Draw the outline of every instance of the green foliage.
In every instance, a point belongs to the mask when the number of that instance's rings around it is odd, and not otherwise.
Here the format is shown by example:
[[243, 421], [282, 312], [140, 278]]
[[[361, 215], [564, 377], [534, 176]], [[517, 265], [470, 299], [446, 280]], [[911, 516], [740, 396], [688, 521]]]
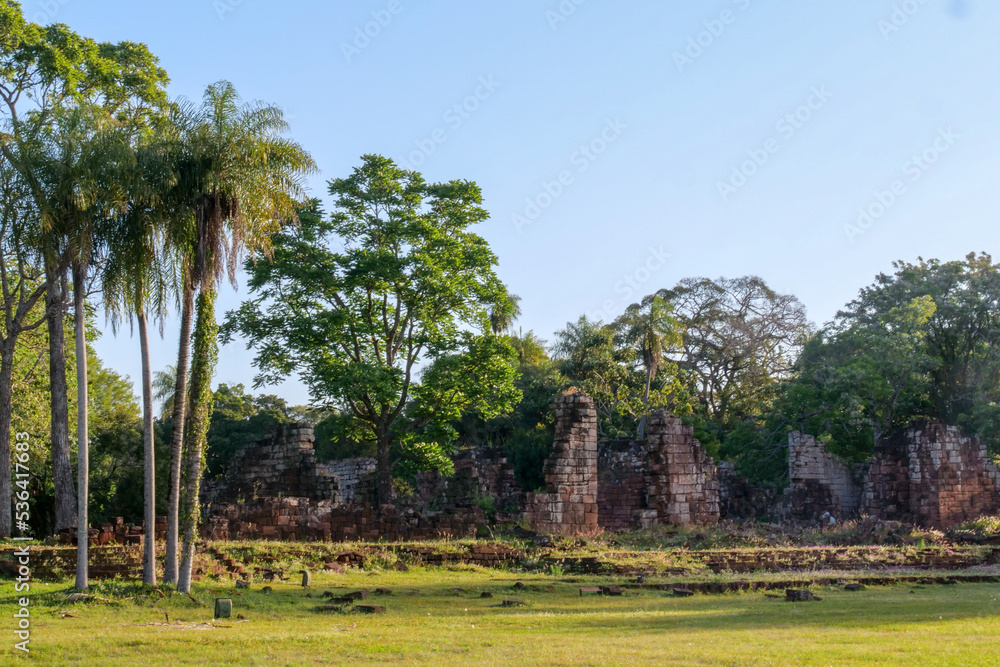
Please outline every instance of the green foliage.
[[[298, 372], [316, 401], [352, 415], [367, 428], [380, 454], [380, 493], [387, 494], [390, 474], [384, 467], [394, 438], [404, 449], [414, 443], [448, 445], [447, 419], [464, 410], [489, 410], [483, 401], [500, 399], [499, 407], [514, 400], [511, 373], [497, 345], [488, 341], [491, 309], [510, 312], [510, 296], [493, 271], [497, 260], [483, 239], [467, 230], [487, 217], [479, 187], [467, 181], [427, 184], [418, 173], [401, 170], [389, 159], [368, 154], [349, 178], [330, 181], [330, 192], [336, 199], [336, 211], [326, 220], [317, 204], [299, 214], [300, 224], [286, 227], [274, 240], [271, 262], [260, 256], [247, 264], [253, 298], [228, 315], [224, 331], [227, 340], [238, 332], [256, 349], [257, 385], [277, 381]], [[417, 362], [428, 363], [427, 388], [415, 390]], [[476, 387], [456, 372], [465, 365], [483, 372]], [[438, 427], [431, 440], [407, 436], [432, 426]], [[426, 446], [417, 449], [418, 459], [430, 463]], [[414, 391], [414, 407], [407, 407]]]
[[969, 255], [964, 261], [920, 260], [916, 265], [897, 261], [895, 275], [880, 274], [832, 323], [809, 338], [796, 365], [797, 375], [783, 386], [771, 410], [735, 429], [725, 437], [721, 455], [736, 462], [738, 470], [752, 479], [780, 486], [787, 461], [785, 447], [788, 431], [799, 430], [819, 437], [830, 451], [851, 463], [870, 458], [876, 443], [916, 420], [935, 419], [961, 426], [985, 438], [992, 452], [999, 451], [1000, 411], [996, 408], [1000, 390], [1000, 268], [985, 254]]
[[756, 275], [739, 278], [711, 280], [703, 278], [687, 278], [670, 290], [661, 290], [656, 294], [671, 304], [683, 332], [683, 350], [678, 359], [678, 364], [698, 401], [699, 410], [725, 430], [731, 422], [765, 414], [780, 393], [782, 383], [793, 377], [793, 366], [809, 329], [804, 307], [795, 296], [778, 294]]
[[334, 412], [315, 425], [315, 447], [319, 461], [336, 460], [363, 457], [374, 457], [376, 453], [376, 444], [370, 430], [351, 413]]
[[[639, 437], [644, 437], [644, 419], [653, 408], [674, 409], [677, 400], [671, 395], [675, 393], [684, 394], [683, 387], [678, 383], [671, 387], [665, 385], [670, 384], [669, 379], [677, 380], [679, 375], [676, 365], [667, 361], [667, 356], [682, 344], [682, 327], [672, 313], [674, 307], [657, 294], [643, 299], [641, 303], [633, 304], [627, 308], [625, 313], [614, 322], [615, 343], [634, 355], [634, 360], [645, 373], [645, 383], [642, 399]], [[653, 391], [653, 383], [660, 375], [661, 369], [666, 371], [667, 384], [661, 380], [659, 389]]]
[[1000, 271], [987, 255], [970, 255], [963, 261], [942, 263], [934, 259], [913, 264], [897, 262], [895, 275], [881, 275], [838, 315], [836, 322], [814, 336], [807, 344], [798, 365], [799, 373], [776, 405], [774, 420], [826, 439], [830, 450], [849, 461], [860, 461], [870, 456], [875, 443], [917, 419], [936, 419], [960, 425], [984, 437], [996, 452], [1000, 359]]
[[[972, 253], [962, 261], [919, 260], [916, 264], [896, 262], [894, 275], [880, 274], [873, 285], [864, 289], [840, 316], [844, 322], [857, 327], [876, 326], [892, 313], [908, 319], [920, 337], [920, 351], [930, 362], [926, 372], [928, 383], [926, 387], [931, 415], [948, 423], [961, 423], [975, 430], [980, 426], [973, 417], [978, 407], [997, 402], [1000, 391], [1000, 265], [993, 264], [990, 255]], [[924, 316], [920, 322], [915, 321], [914, 309]]]
[[527, 490], [536, 490], [544, 484], [542, 469], [545, 461], [551, 453], [554, 425], [550, 407], [556, 396], [568, 385], [546, 353], [544, 343], [532, 332], [508, 335], [506, 340], [517, 355], [517, 375], [513, 386], [522, 396], [509, 413], [486, 419], [482, 414], [466, 413], [453, 424], [460, 442], [466, 446], [489, 446], [502, 448], [513, 467], [519, 483]]
[[214, 405], [211, 383], [217, 362], [218, 348], [218, 330], [214, 310], [216, 294], [212, 291], [202, 291], [198, 296], [196, 306], [197, 317], [193, 336], [192, 365], [191, 369], [188, 420], [186, 424], [185, 445], [184, 485], [186, 490], [185, 505], [183, 512], [184, 522], [190, 522], [197, 527], [200, 515], [199, 491], [201, 478], [204, 471], [207, 436]]

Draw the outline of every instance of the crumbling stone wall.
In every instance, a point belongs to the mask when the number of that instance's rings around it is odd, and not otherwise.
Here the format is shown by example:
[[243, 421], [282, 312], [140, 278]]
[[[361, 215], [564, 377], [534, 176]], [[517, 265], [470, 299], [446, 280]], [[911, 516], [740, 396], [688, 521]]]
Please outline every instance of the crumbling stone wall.
[[514, 469], [503, 450], [496, 448], [478, 447], [460, 450], [453, 458], [454, 472], [451, 477], [445, 477], [434, 471], [422, 472], [417, 475], [417, 492], [415, 501], [418, 506], [437, 509], [462, 507], [467, 508], [491, 505], [495, 511], [518, 513], [523, 502], [521, 488], [516, 479]]
[[693, 427], [684, 425], [678, 417], [665, 412], [651, 414], [648, 421], [646, 446], [649, 463], [647, 484], [649, 501], [652, 508], [657, 510], [659, 520], [678, 525], [703, 524], [713, 524], [719, 520], [719, 486], [715, 464], [706, 454], [699, 441], [693, 437]]
[[613, 531], [648, 527], [660, 522], [682, 525], [716, 523], [720, 517], [719, 484], [714, 463], [705, 453], [698, 440], [693, 437], [693, 428], [683, 425], [680, 419], [664, 411], [649, 416], [646, 440], [617, 440], [603, 444], [600, 449], [598, 475], [598, 520], [602, 528]]
[[650, 509], [648, 500], [646, 442], [632, 439], [617, 439], [600, 444], [598, 462], [598, 519], [600, 527], [609, 531], [620, 531], [648, 527], [657, 521], [656, 509]]
[[775, 491], [758, 487], [750, 483], [748, 479], [737, 474], [733, 462], [725, 461], [718, 464], [717, 469], [719, 488], [720, 518], [728, 520], [769, 520], [774, 515], [777, 495]]
[[584, 534], [596, 531], [598, 527], [597, 482], [597, 413], [591, 397], [572, 388], [559, 396], [553, 405], [556, 422], [553, 452], [544, 465], [546, 492], [526, 494], [525, 518], [535, 529], [545, 533], [570, 534]]
[[267, 436], [243, 448], [234, 455], [222, 480], [207, 480], [203, 486], [203, 501], [210, 503], [270, 497], [304, 497], [320, 500], [341, 500], [339, 480], [333, 470], [317, 465], [313, 443], [315, 439], [312, 427], [304, 424], [283, 425]]
[[337, 489], [330, 497], [336, 504], [349, 504], [369, 502], [376, 496], [376, 485], [375, 474], [377, 463], [374, 458], [354, 458], [317, 464], [317, 474], [320, 478], [336, 480]]
[[865, 478], [863, 503], [865, 512], [887, 519], [905, 521], [938, 528], [948, 527], [986, 514], [1000, 512], [1000, 471], [988, 455], [986, 445], [980, 440], [966, 435], [957, 427], [930, 421], [905, 430], [881, 443]]
[[794, 518], [813, 520], [828, 512], [834, 517], [842, 519], [853, 517], [859, 509], [861, 497], [861, 486], [856, 482], [851, 467], [827, 451], [823, 444], [810, 435], [796, 431], [789, 434], [789, 472], [790, 486], [785, 492], [785, 502], [788, 515]]

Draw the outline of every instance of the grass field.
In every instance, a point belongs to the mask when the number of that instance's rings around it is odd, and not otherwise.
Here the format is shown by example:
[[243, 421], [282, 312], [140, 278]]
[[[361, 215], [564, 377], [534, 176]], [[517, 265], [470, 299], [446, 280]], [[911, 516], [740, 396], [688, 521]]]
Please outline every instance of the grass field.
[[[71, 582], [32, 585], [32, 632], [29, 658], [15, 655], [13, 625], [16, 598], [11, 581], [0, 584], [0, 612], [8, 629], [0, 660], [4, 664], [81, 665], [342, 665], [389, 664], [467, 665], [632, 665], [1000, 665], [1000, 584], [976, 584], [873, 587], [852, 593], [836, 586], [813, 589], [821, 601], [793, 603], [758, 593], [674, 597], [670, 592], [626, 589], [624, 597], [580, 595], [579, 587], [616, 582], [607, 577], [566, 577], [456, 566], [445, 568], [413, 567], [407, 572], [349, 569], [346, 574], [316, 574], [309, 590], [290, 582], [274, 583], [268, 595], [259, 582], [249, 590], [236, 590], [231, 582], [197, 585], [193, 600], [177, 594], [164, 598], [154, 591], [123, 583], [97, 583], [90, 592], [103, 600], [68, 602]], [[391, 589], [391, 595], [373, 596], [362, 603], [386, 606], [384, 614], [318, 611], [324, 590], [336, 594], [381, 587]], [[233, 597], [233, 618], [212, 622], [214, 597]], [[508, 598], [523, 601], [527, 606], [500, 607]]]

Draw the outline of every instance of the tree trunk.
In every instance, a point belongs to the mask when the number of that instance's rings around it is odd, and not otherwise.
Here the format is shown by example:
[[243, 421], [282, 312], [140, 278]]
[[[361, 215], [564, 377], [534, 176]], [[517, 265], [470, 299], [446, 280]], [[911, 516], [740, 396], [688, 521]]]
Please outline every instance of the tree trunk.
[[11, 449], [12, 389], [13, 356], [16, 340], [15, 335], [8, 333], [8, 337], [0, 351], [0, 539], [11, 537], [12, 523]]
[[185, 277], [182, 298], [180, 341], [176, 370], [175, 389], [172, 423], [170, 482], [168, 497], [168, 507], [164, 583], [176, 584], [178, 577], [178, 540], [180, 485], [185, 421], [186, 417], [188, 370], [190, 355], [190, 343], [193, 302], [193, 289], [189, 279]]
[[69, 416], [67, 392], [64, 326], [65, 304], [64, 273], [46, 272], [46, 313], [48, 333], [51, 416], [51, 447], [55, 508], [55, 529], [73, 528], [76, 518], [76, 503], [69, 443]]
[[204, 468], [203, 456], [213, 407], [211, 384], [216, 364], [218, 348], [218, 328], [215, 318], [215, 291], [203, 289], [198, 298], [196, 322], [193, 343], [190, 401], [190, 421], [185, 448], [185, 461], [184, 496], [181, 513], [183, 540], [177, 587], [179, 591], [190, 593], [195, 541], [200, 521], [200, 483]]
[[376, 464], [378, 504], [389, 504], [393, 502], [394, 493], [390, 455], [391, 447], [391, 437], [386, 427], [380, 426], [376, 435], [377, 453], [377, 460]]
[[149, 352], [149, 345], [146, 314], [142, 311], [137, 315], [141, 350], [142, 378], [144, 461], [144, 541], [143, 584], [156, 585], [155, 534], [155, 451], [152, 386]]
[[649, 412], [648, 404], [652, 378], [652, 373], [650, 369], [647, 369], [645, 387], [643, 399], [643, 414], [640, 419], [637, 437], [642, 440], [645, 436], [646, 423]]
[[88, 587], [89, 556], [88, 552], [89, 532], [88, 507], [89, 495], [89, 439], [88, 416], [89, 409], [86, 337], [85, 286], [87, 267], [84, 262], [75, 262], [73, 268], [76, 362], [78, 414], [78, 486], [77, 551], [76, 588], [82, 590]]

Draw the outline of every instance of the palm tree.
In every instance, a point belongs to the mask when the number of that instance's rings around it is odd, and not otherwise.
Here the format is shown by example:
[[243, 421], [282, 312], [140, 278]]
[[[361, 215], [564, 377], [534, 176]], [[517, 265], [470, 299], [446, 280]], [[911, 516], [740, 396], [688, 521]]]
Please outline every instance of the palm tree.
[[[175, 400], [175, 433], [185, 427], [183, 462], [185, 499], [176, 517], [183, 520], [181, 562], [176, 579], [179, 590], [190, 591], [195, 534], [200, 518], [200, 481], [203, 470], [202, 458], [212, 406], [211, 384], [217, 351], [217, 325], [215, 315], [216, 281], [226, 274], [234, 282], [236, 269], [246, 249], [269, 250], [270, 236], [295, 215], [297, 207], [304, 198], [303, 180], [316, 166], [302, 146], [282, 136], [288, 127], [281, 110], [274, 106], [243, 103], [231, 83], [221, 82], [208, 86], [200, 108], [182, 107], [187, 119], [183, 126], [183, 144], [175, 196], [188, 210], [191, 227], [178, 229], [177, 246], [183, 250], [185, 262], [182, 337], [177, 367], [177, 388], [188, 378], [186, 353], [193, 348], [189, 396], [178, 390]], [[198, 289], [193, 342], [183, 328], [184, 311], [191, 314], [187, 302]], [[181, 409], [190, 414], [190, 423], [182, 425], [186, 416], [176, 417]], [[172, 556], [168, 518], [168, 559]]]
[[501, 304], [497, 304], [492, 307], [490, 311], [490, 325], [492, 330], [495, 335], [512, 331], [514, 322], [521, 316], [522, 312], [520, 306], [521, 297], [511, 294], [509, 300]]
[[153, 399], [160, 404], [160, 408], [161, 418], [165, 418], [169, 414], [173, 414], [174, 404], [174, 399], [177, 375], [176, 366], [172, 365], [167, 365], [164, 370], [153, 372], [152, 383]]
[[169, 167], [162, 159], [157, 147], [147, 144], [138, 146], [128, 180], [131, 192], [128, 209], [115, 219], [108, 250], [108, 257], [102, 268], [102, 284], [108, 317], [114, 329], [126, 318], [131, 324], [133, 316], [137, 322], [142, 366], [143, 433], [144, 439], [144, 545], [143, 582], [153, 586], [156, 582], [155, 549], [155, 472], [154, 393], [149, 350], [148, 325], [150, 317], [162, 321], [167, 312], [168, 300], [175, 284], [175, 265], [164, 243], [165, 222], [162, 217], [164, 210], [157, 196], [166, 189], [162, 183], [170, 178]]
[[629, 306], [626, 311], [615, 323], [616, 333], [620, 343], [632, 349], [645, 371], [646, 377], [643, 399], [643, 414], [638, 427], [638, 438], [645, 436], [645, 424], [649, 408], [649, 397], [652, 383], [660, 368], [664, 358], [672, 349], [681, 344], [681, 333], [679, 324], [672, 314], [673, 309], [671, 304], [658, 295], [653, 295], [643, 299], [642, 303]]
[[[86, 299], [91, 268], [100, 251], [106, 222], [112, 213], [127, 203], [127, 192], [123, 186], [119, 166], [127, 161], [128, 145], [113, 119], [98, 105], [78, 104], [71, 107], [58, 107], [53, 110], [53, 122], [40, 133], [33, 157], [33, 176], [40, 185], [39, 209], [43, 233], [51, 247], [63, 249], [70, 261], [73, 285], [75, 346], [77, 375], [77, 433], [78, 455], [77, 497], [77, 562], [76, 587], [84, 590], [88, 585], [89, 416], [86, 332]], [[50, 312], [50, 351], [53, 337], [62, 336], [61, 318], [61, 309], [53, 316]], [[49, 359], [56, 379], [60, 379], [58, 359]], [[63, 372], [61, 391], [65, 394], [65, 377]], [[57, 437], [53, 416], [53, 440]], [[58, 382], [53, 381], [53, 389], [59, 391]]]

